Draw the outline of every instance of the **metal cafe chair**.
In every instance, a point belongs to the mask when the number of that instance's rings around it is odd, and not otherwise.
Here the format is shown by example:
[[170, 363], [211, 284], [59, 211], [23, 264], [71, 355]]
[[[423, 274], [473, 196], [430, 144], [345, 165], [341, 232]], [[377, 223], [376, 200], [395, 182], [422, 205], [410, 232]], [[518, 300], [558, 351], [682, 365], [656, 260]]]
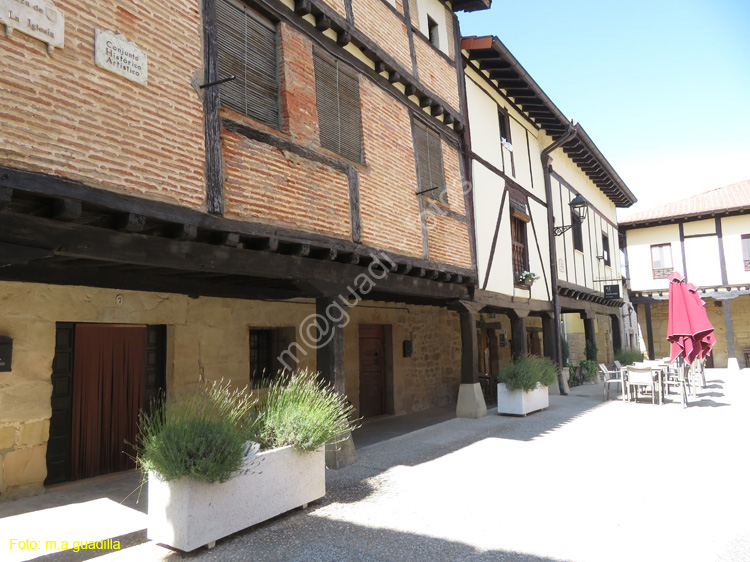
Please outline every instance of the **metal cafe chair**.
[[618, 370], [609, 370], [605, 364], [599, 364], [599, 369], [602, 375], [604, 384], [603, 395], [603, 399], [604, 401], [608, 400], [609, 390], [610, 385], [615, 384], [619, 386], [621, 390], [623, 401], [625, 400], [625, 388], [622, 371]]
[[[629, 395], [637, 402], [638, 390], [640, 388], [648, 387], [651, 391], [652, 399], [652, 404], [656, 405], [656, 396], [659, 391], [658, 387], [658, 383], [655, 379], [653, 371], [651, 367], [647, 365], [637, 366], [627, 366], [627, 383]], [[631, 388], [635, 386], [635, 394], [632, 394]]]
[[682, 363], [670, 367], [669, 375], [666, 378], [664, 382], [668, 395], [670, 388], [676, 388], [680, 394], [681, 404], [683, 408], [687, 407], [687, 391], [688, 366], [681, 362]]

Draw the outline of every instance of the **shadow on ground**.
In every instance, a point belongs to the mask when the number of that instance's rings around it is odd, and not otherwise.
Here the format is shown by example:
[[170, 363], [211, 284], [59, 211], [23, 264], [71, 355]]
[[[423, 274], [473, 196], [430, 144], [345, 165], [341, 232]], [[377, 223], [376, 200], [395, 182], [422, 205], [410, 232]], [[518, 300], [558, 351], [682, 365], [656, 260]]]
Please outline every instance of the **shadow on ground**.
[[301, 516], [274, 520], [272, 524], [266, 523], [219, 541], [213, 550], [202, 548], [190, 553], [171, 552], [163, 559], [174, 562], [181, 560], [200, 561], [247, 560], [255, 558], [264, 562], [307, 562], [314, 561], [337, 562], [389, 562], [393, 561], [468, 562], [565, 562], [558, 558], [551, 558], [509, 550], [493, 550], [483, 551], [464, 543], [418, 534], [402, 532], [389, 529], [368, 527], [351, 523], [311, 516]]

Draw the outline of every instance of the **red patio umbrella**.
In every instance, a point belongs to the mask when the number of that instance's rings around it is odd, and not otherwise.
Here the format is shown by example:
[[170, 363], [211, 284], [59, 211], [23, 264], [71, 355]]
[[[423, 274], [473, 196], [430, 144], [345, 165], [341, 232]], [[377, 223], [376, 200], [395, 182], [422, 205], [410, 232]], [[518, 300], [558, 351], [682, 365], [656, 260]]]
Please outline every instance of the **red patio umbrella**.
[[684, 356], [686, 362], [691, 363], [697, 358], [703, 358], [710, 352], [716, 341], [714, 334], [714, 328], [708, 319], [704, 301], [699, 297], [696, 286], [685, 282], [683, 277], [677, 272], [673, 272], [669, 278], [669, 312], [667, 332], [667, 339], [671, 344], [671, 362], [680, 355]]

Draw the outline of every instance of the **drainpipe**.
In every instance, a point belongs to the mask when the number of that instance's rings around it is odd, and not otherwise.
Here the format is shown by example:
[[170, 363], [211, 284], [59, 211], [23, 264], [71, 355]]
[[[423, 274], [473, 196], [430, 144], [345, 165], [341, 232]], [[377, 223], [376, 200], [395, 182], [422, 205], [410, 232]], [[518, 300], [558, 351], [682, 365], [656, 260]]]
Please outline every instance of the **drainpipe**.
[[557, 264], [556, 243], [553, 231], [554, 221], [550, 172], [550, 153], [575, 138], [579, 130], [578, 124], [571, 121], [568, 129], [564, 135], [541, 151], [541, 158], [544, 174], [545, 191], [547, 200], [548, 232], [551, 266], [550, 270], [553, 300], [555, 349], [556, 359], [560, 369], [558, 373], [558, 383], [561, 396], [565, 394], [565, 385], [562, 374], [563, 361], [562, 357], [560, 324], [561, 318], [557, 271]]

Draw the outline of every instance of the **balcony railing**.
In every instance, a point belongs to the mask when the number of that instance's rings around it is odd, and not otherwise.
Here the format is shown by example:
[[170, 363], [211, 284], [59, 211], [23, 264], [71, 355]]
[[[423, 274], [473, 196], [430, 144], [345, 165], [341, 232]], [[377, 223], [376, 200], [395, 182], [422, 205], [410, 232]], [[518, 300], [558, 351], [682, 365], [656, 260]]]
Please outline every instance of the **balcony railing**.
[[653, 268], [653, 279], [667, 279], [672, 272], [674, 268]]

